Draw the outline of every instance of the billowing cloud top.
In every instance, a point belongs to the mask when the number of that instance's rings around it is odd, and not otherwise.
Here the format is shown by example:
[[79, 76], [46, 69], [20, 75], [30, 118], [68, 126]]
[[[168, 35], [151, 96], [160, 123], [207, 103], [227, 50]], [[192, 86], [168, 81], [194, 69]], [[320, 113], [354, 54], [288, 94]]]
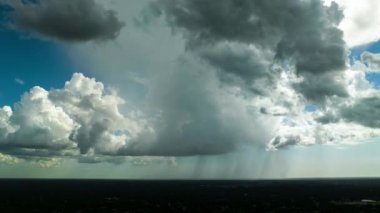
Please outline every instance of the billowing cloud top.
[[21, 101], [15, 105], [14, 111], [9, 107], [5, 106], [0, 111], [0, 148], [6, 152], [15, 153], [19, 153], [22, 155], [53, 155], [74, 154], [78, 152], [84, 154], [91, 152], [102, 153], [112, 153], [126, 144], [127, 140], [139, 131], [139, 125], [136, 124], [137, 120], [131, 122], [119, 112], [118, 106], [124, 101], [112, 91], [106, 92], [102, 83], [97, 82], [93, 79], [86, 78], [81, 74], [74, 74], [72, 80], [67, 82], [64, 89], [59, 89], [48, 91], [40, 87], [33, 87], [29, 92], [24, 94]]
[[10, 15], [12, 24], [15, 27], [23, 30], [30, 31], [44, 37], [48, 37], [70, 42], [79, 42], [95, 40], [98, 41], [102, 41], [115, 39], [124, 25], [124, 23], [118, 19], [115, 11], [106, 9], [95, 1], [93, 0], [64, 0], [66, 1], [56, 0], [25, 1], [17, 0], [4, 0], [2, 1], [14, 8]]

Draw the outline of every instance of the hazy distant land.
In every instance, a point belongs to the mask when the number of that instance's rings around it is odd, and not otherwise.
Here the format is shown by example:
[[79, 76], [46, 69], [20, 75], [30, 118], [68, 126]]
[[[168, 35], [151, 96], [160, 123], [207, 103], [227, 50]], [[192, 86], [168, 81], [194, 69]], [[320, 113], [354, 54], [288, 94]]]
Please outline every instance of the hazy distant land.
[[380, 179], [305, 179], [283, 180], [235, 181], [198, 181], [194, 180], [178, 181], [169, 180], [165, 181], [111, 180], [58, 180], [2, 179], [0, 183], [1, 190], [0, 201], [0, 211], [5, 212], [25, 211], [32, 212], [159, 212], [244, 212], [255, 210], [278, 212], [289, 211], [293, 212], [328, 211], [351, 211], [355, 212], [362, 211], [374, 211], [380, 208]]

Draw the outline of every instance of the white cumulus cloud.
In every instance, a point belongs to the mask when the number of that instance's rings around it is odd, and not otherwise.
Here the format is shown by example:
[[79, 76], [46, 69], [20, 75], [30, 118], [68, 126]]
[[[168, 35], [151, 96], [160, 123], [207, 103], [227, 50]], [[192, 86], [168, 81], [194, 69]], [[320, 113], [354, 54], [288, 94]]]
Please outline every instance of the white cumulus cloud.
[[13, 110], [8, 106], [3, 107], [0, 111], [0, 146], [3, 150], [13, 153], [23, 154], [27, 153], [39, 155], [44, 151], [47, 156], [50, 151], [60, 152], [63, 151], [70, 151], [72, 155], [78, 153], [85, 154], [114, 154], [119, 148], [123, 146], [142, 129], [135, 111], [131, 111], [130, 115], [134, 117], [133, 120], [123, 115], [119, 110], [119, 106], [124, 103], [123, 99], [119, 97], [115, 91], [107, 90], [102, 83], [98, 82], [94, 79], [85, 77], [83, 74], [75, 73], [70, 81], [66, 82], [64, 89], [55, 89], [48, 91], [38, 86], [34, 87], [23, 95], [21, 101], [16, 103]]
[[327, 5], [334, 1], [340, 5], [344, 12], [344, 18], [339, 27], [344, 33], [344, 39], [350, 47], [366, 44], [380, 40], [380, 31], [378, 30], [380, 26], [380, 2], [376, 0], [324, 0]]

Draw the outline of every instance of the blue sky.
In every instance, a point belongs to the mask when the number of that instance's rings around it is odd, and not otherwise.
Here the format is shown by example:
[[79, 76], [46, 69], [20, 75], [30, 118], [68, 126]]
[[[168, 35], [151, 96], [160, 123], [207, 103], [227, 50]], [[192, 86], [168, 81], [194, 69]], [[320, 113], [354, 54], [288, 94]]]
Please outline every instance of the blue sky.
[[[351, 61], [351, 62], [355, 60], [360, 60], [360, 55], [365, 51], [371, 52], [374, 53], [379, 53], [380, 51], [380, 42], [378, 41], [379, 42], [374, 42], [356, 47], [350, 49], [351, 53], [350, 55]], [[372, 83], [376, 88], [380, 89], [380, 74], [376, 72], [371, 72], [373, 73], [366, 73], [366, 79]]]
[[41, 39], [31, 35], [19, 31], [15, 31], [4, 28], [0, 28], [0, 44], [2, 49], [0, 52], [0, 69], [2, 73], [5, 73], [0, 80], [0, 105], [11, 105], [19, 101], [22, 94], [34, 86], [40, 86], [46, 89], [58, 88], [62, 88], [65, 82], [69, 80], [74, 72], [80, 72], [92, 77], [96, 74], [91, 72], [91, 65], [78, 54], [69, 53], [69, 46], [61, 42], [48, 39]]
[[0, 44], [1, 48], [0, 55], [0, 69], [1, 73], [6, 73], [0, 80], [0, 105], [12, 105], [20, 100], [22, 94], [34, 86], [40, 86], [46, 89], [56, 88], [60, 88], [64, 85], [65, 81], [69, 80], [74, 72], [81, 72], [90, 75], [90, 66], [78, 55], [68, 54], [68, 46], [64, 43], [56, 40], [48, 39], [44, 39], [25, 31], [11, 29], [8, 25], [9, 21], [6, 15], [8, 11], [13, 11], [8, 7], [0, 4]]
[[[63, 46], [55, 42], [49, 41], [43, 41], [38, 39], [32, 38], [15, 31], [11, 31], [4, 29], [0, 29], [0, 44], [2, 49], [0, 52], [0, 69], [3, 74], [0, 80], [0, 105], [10, 105], [19, 100], [21, 94], [33, 86], [38, 85], [44, 88], [53, 88], [62, 87], [65, 81], [69, 79], [75, 69]], [[16, 78], [20, 79], [26, 83], [23, 85], [16, 83]]]

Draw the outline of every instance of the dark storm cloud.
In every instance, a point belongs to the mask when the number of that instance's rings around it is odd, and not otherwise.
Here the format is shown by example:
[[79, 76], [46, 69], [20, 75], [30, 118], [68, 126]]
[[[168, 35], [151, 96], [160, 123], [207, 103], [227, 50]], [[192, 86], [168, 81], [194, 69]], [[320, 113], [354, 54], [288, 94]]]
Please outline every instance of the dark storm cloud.
[[6, 3], [13, 7], [14, 11], [10, 13], [11, 21], [13, 25], [17, 28], [35, 33], [42, 36], [70, 42], [83, 42], [93, 40], [102, 41], [115, 39], [124, 25], [118, 18], [115, 11], [109, 10], [92, 0], [41, 0], [37, 1], [5, 0]]
[[17, 156], [18, 158], [39, 157], [47, 158], [52, 157], [66, 157], [75, 156], [76, 154], [75, 150], [73, 149], [67, 149], [63, 150], [54, 149], [50, 147], [34, 147], [30, 146], [29, 148], [15, 145], [13, 144], [7, 144], [5, 145], [1, 145], [0, 148], [0, 153], [7, 154], [14, 156]]
[[340, 118], [333, 114], [334, 113], [329, 112], [324, 115], [317, 118], [316, 117], [316, 121], [317, 121], [323, 124], [336, 123], [340, 121]]
[[369, 98], [364, 98], [357, 100], [355, 104], [351, 106], [345, 108], [341, 110], [341, 116], [346, 120], [350, 122], [355, 122], [362, 125], [369, 127], [378, 128], [380, 127], [380, 98], [378, 97], [371, 97]]
[[345, 97], [349, 97], [345, 87], [344, 81], [339, 81], [334, 79], [337, 73], [316, 74], [306, 73], [305, 72], [304, 77], [305, 77], [303, 81], [299, 83], [294, 84], [294, 89], [299, 92], [303, 94], [307, 99], [319, 104], [324, 102], [327, 97], [332, 96]]
[[276, 149], [282, 149], [299, 144], [301, 140], [300, 136], [296, 135], [289, 135], [285, 136], [278, 136], [273, 139], [270, 143], [271, 146], [276, 147]]
[[274, 56], [273, 52], [269, 50], [268, 51], [252, 46], [241, 44], [224, 42], [226, 43], [220, 43], [216, 45], [204, 45], [198, 49], [198, 54], [210, 64], [216, 68], [217, 68], [220, 79], [226, 83], [239, 84], [245, 87], [249, 90], [257, 94], [262, 95], [267, 93], [268, 86], [273, 84], [273, 80], [278, 72], [274, 69], [271, 68], [272, 61]]
[[106, 119], [101, 120], [103, 121], [95, 122], [94, 124], [87, 126], [82, 126], [78, 129], [73, 132], [70, 136], [70, 140], [77, 141], [79, 149], [81, 154], [85, 154], [88, 153], [91, 148], [92, 148], [103, 139], [103, 135], [107, 133], [108, 129], [108, 125], [109, 126], [111, 122]]
[[[277, 75], [268, 73], [277, 73], [267, 66], [267, 61], [286, 63], [294, 67], [297, 75], [302, 77], [306, 80], [295, 87], [309, 100], [318, 103], [323, 103], [328, 96], [346, 96], [345, 88], [334, 80], [324, 81], [326, 73], [333, 77], [340, 74], [346, 67], [346, 48], [342, 33], [337, 27], [343, 16], [336, 3], [332, 3], [330, 7], [324, 6], [321, 0], [312, 0], [221, 0], [217, 2], [210, 0], [158, 0], [154, 5], [165, 13], [168, 23], [177, 31], [182, 31], [187, 41], [187, 49], [197, 53], [211, 64], [229, 74], [233, 74], [244, 79], [243, 81], [254, 84], [257, 79], [270, 77], [271, 80]], [[240, 51], [234, 49], [226, 50], [218, 49], [220, 44], [225, 42], [240, 44], [241, 48], [248, 45], [253, 46], [259, 50], [257, 53]], [[213, 52], [206, 54], [201, 51], [206, 44], [209, 49], [218, 48]], [[273, 58], [264, 57], [259, 53], [269, 53], [274, 54]], [[313, 78], [317, 78], [319, 83], [314, 83], [308, 88], [309, 82], [313, 82]]]

